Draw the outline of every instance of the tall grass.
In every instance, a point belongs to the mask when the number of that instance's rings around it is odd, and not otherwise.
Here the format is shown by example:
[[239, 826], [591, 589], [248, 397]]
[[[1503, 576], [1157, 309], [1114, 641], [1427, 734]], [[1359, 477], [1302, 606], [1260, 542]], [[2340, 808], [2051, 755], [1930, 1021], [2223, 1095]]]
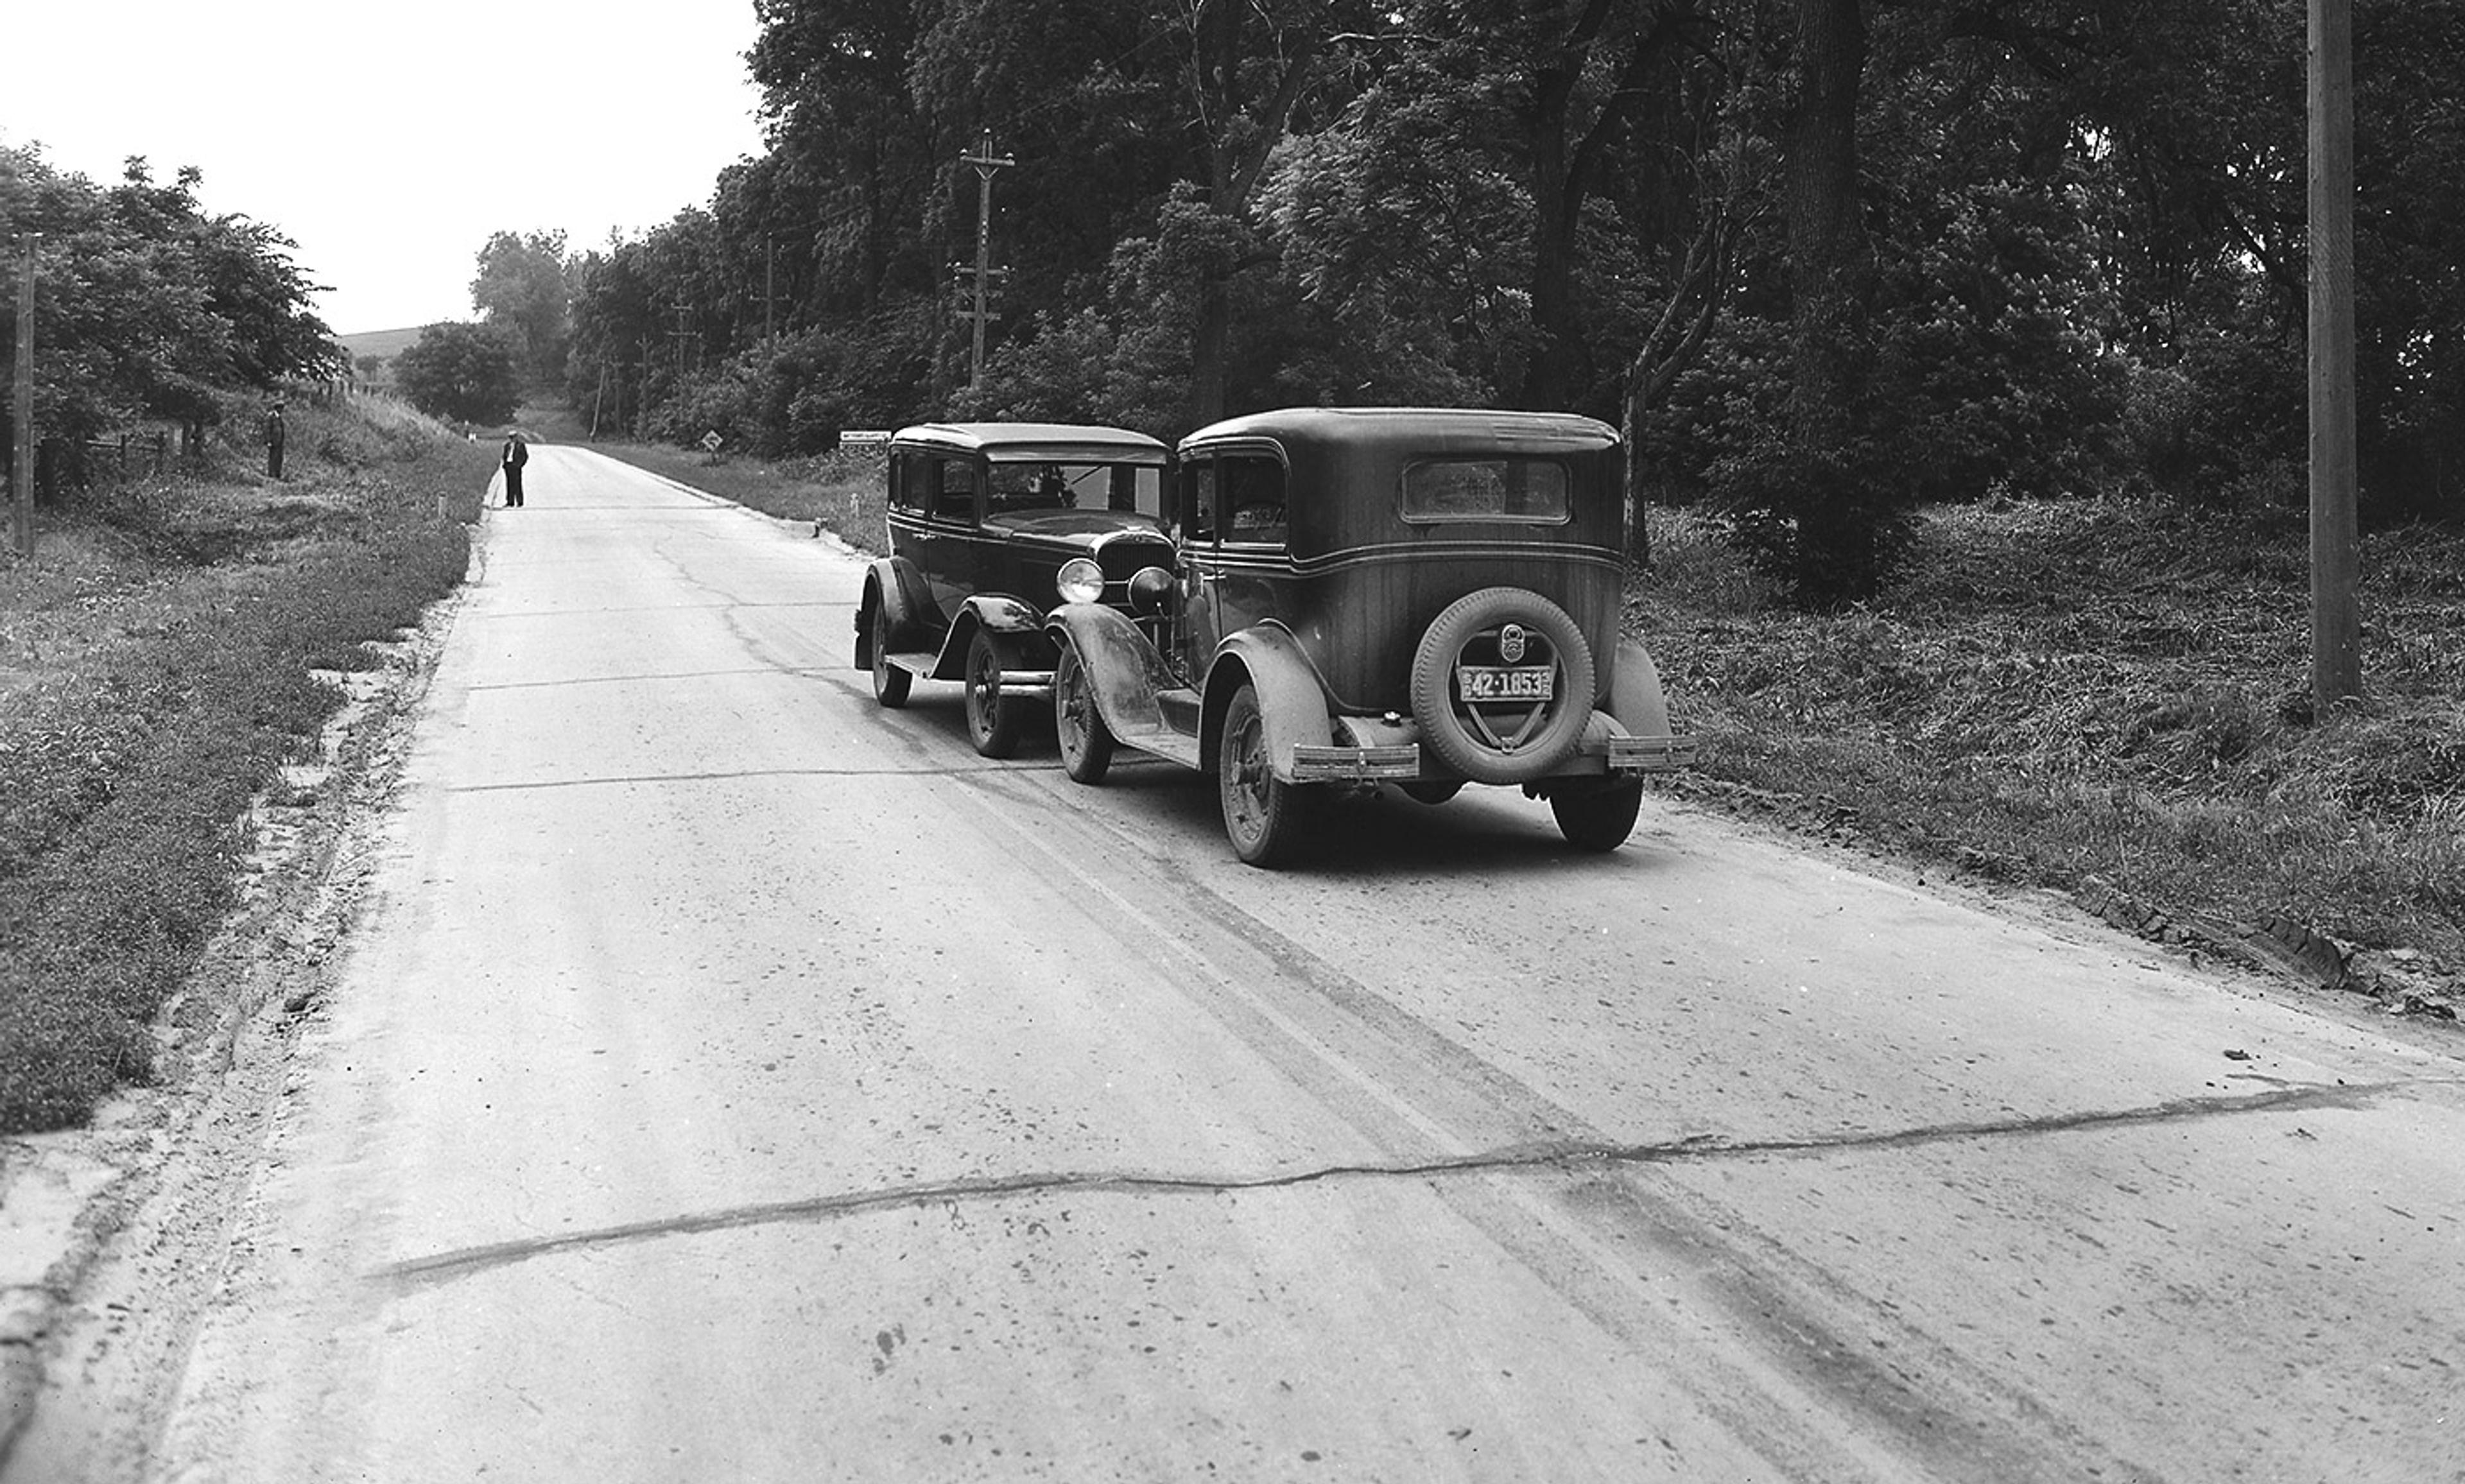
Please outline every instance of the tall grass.
[[291, 478], [277, 485], [234, 461], [202, 477], [152, 480], [94, 491], [43, 515], [35, 558], [0, 569], [0, 1132], [74, 1124], [119, 1086], [150, 1076], [151, 1023], [230, 906], [250, 800], [312, 745], [339, 696], [310, 674], [372, 664], [366, 643], [389, 637], [461, 579], [469, 555], [461, 520], [437, 520], [436, 495], [462, 520], [475, 519], [494, 451], [449, 438], [415, 415], [385, 408], [300, 410], [293, 416]]
[[1654, 511], [1656, 573], [1630, 601], [1682, 706], [1708, 740], [1709, 776], [1790, 797], [1887, 845], [2034, 883], [2075, 887], [2093, 875], [2172, 914], [2243, 924], [2276, 915], [2371, 945], [2409, 947], [2465, 970], [2465, 606], [2457, 604], [2465, 535], [2419, 530], [2378, 533], [2365, 546], [2367, 701], [2315, 720], [2308, 697], [2307, 566], [2300, 527], [2245, 516], [2128, 504], [2008, 502], [1930, 514], [1909, 582], [1870, 607], [1824, 616], [1791, 610], [1737, 561], [1709, 517]]

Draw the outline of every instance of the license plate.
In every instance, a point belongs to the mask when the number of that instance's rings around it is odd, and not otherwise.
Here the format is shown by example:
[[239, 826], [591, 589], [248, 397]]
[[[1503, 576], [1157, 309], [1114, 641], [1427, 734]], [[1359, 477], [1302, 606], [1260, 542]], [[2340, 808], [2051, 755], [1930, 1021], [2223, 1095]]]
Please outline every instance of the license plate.
[[1460, 694], [1467, 701], [1547, 700], [1553, 698], [1555, 666], [1503, 668], [1458, 666], [1457, 673]]

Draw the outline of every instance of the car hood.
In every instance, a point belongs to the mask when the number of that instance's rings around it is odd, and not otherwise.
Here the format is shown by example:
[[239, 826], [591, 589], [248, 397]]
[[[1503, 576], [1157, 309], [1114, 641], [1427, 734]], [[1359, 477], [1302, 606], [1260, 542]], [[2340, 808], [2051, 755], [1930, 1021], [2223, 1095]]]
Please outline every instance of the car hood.
[[1118, 533], [1134, 533], [1166, 541], [1154, 518], [1128, 512], [1076, 510], [1037, 510], [990, 515], [984, 522], [985, 529], [1048, 539], [1056, 539], [1092, 546], [1099, 539]]

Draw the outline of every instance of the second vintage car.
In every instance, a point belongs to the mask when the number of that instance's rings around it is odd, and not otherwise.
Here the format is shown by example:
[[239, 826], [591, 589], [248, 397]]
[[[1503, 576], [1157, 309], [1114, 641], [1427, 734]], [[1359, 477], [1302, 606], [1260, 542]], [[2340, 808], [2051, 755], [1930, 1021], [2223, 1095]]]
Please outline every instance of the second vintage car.
[[1243, 861], [1271, 866], [1291, 858], [1326, 793], [1390, 783], [1423, 803], [1443, 803], [1468, 783], [1512, 786], [1547, 802], [1566, 839], [1582, 850], [1614, 850], [1632, 831], [1646, 774], [1689, 765], [1696, 743], [1673, 733], [1656, 668], [1643, 646], [1621, 632], [1624, 543], [1622, 446], [1613, 429], [1575, 414], [1469, 410], [1307, 408], [1259, 413], [1208, 426], [1180, 443], [1164, 518], [1172, 544], [1144, 569], [1124, 569], [1148, 544], [1058, 568], [1059, 606], [1051, 612], [1055, 719], [1065, 767], [1080, 783], [1099, 783], [1121, 745], [1214, 775], [1228, 836]]
[[1045, 623], [1061, 568], [1077, 564], [1098, 576], [1081, 597], [1125, 603], [1131, 575], [1172, 561], [1171, 546], [1158, 525], [1169, 450], [1153, 437], [1111, 427], [1028, 423], [959, 423], [912, 426], [894, 433], [887, 449], [889, 555], [871, 564], [855, 617], [855, 664], [871, 670], [876, 698], [884, 707], [904, 706], [916, 677], [963, 681], [969, 739], [982, 755], [1004, 758], [1014, 753], [1026, 726], [1049, 714], [1055, 652]]

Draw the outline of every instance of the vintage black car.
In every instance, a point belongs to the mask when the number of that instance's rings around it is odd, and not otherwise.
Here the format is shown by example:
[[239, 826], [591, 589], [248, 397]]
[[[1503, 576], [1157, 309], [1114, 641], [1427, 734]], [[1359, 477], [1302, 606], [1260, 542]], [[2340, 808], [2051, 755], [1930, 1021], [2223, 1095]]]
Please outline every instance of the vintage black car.
[[1244, 416], [1204, 428], [1180, 443], [1163, 523], [1173, 544], [1145, 570], [1063, 566], [1058, 581], [1080, 591], [1127, 580], [1126, 603], [1066, 602], [1051, 612], [1055, 718], [1066, 770], [1080, 783], [1100, 783], [1119, 744], [1215, 775], [1228, 834], [1242, 860], [1271, 866], [1291, 857], [1325, 792], [1391, 783], [1423, 803], [1444, 803], [1467, 782], [1514, 786], [1548, 802], [1564, 836], [1580, 849], [1612, 851], [1632, 831], [1646, 774], [1689, 765], [1696, 744], [1673, 734], [1654, 660], [1620, 630], [1624, 526], [1622, 448], [1611, 428], [1572, 414], [1463, 410], [1299, 409]]
[[913, 677], [963, 680], [970, 740], [986, 757], [1010, 756], [1031, 718], [1040, 721], [1050, 704], [1055, 651], [1043, 619], [1056, 600], [1055, 575], [1074, 560], [1090, 564], [1099, 578], [1077, 596], [1126, 602], [1127, 579], [1145, 567], [1171, 565], [1171, 544], [1158, 527], [1169, 450], [1153, 437], [1115, 428], [1025, 423], [974, 423], [910, 426], [894, 433], [887, 450], [889, 557], [875, 561], [866, 576], [855, 620], [855, 664], [872, 671], [876, 698], [886, 708], [905, 705]]

